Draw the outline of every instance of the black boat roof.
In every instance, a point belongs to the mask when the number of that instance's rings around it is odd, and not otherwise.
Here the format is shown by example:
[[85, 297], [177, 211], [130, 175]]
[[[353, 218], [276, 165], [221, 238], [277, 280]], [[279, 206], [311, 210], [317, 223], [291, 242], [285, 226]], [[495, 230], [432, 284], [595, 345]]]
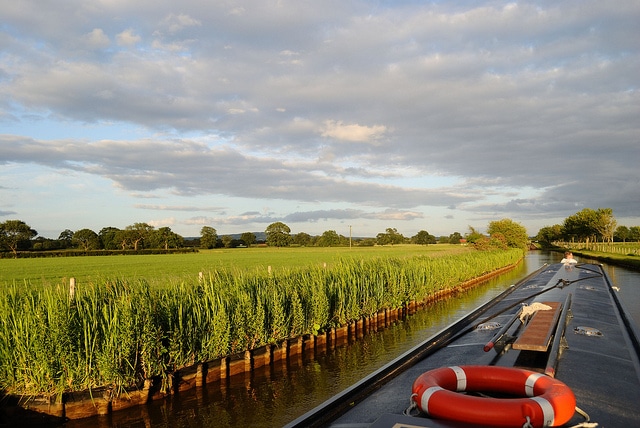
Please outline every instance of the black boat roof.
[[[576, 396], [576, 407], [582, 410], [593, 423], [606, 427], [640, 426], [640, 348], [638, 332], [627, 317], [606, 274], [600, 265], [584, 264], [569, 266], [554, 264], [543, 267], [490, 301], [349, 388], [287, 425], [292, 427], [330, 426], [334, 428], [394, 427], [459, 427], [468, 425], [441, 419], [433, 419], [421, 414], [414, 416], [404, 415], [411, 403], [412, 384], [422, 373], [442, 367], [470, 365], [515, 367], [547, 374], [566, 384]], [[531, 317], [520, 319], [524, 308], [535, 309], [537, 305], [553, 306], [555, 317], [551, 317], [549, 332], [528, 331], [535, 336], [527, 341], [525, 325]], [[572, 426], [585, 421], [585, 417], [577, 412], [565, 426]]]

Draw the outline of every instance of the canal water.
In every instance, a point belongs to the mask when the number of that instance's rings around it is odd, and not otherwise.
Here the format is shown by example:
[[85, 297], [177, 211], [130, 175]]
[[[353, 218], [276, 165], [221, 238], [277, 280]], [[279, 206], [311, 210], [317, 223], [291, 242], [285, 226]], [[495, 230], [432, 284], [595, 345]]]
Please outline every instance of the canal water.
[[[182, 392], [165, 400], [161, 400], [137, 408], [120, 411], [108, 416], [94, 417], [65, 423], [64, 428], [234, 427], [281, 427], [387, 363], [503, 291], [509, 286], [546, 263], [559, 262], [561, 254], [532, 251], [517, 268], [469, 291], [463, 295], [437, 303], [384, 330], [366, 335], [363, 339], [296, 363], [266, 369], [262, 372], [235, 376], [225, 381], [210, 383], [204, 387]], [[633, 318], [636, 326], [640, 326], [640, 273], [612, 266], [605, 266], [614, 285], [618, 286], [620, 299]]]

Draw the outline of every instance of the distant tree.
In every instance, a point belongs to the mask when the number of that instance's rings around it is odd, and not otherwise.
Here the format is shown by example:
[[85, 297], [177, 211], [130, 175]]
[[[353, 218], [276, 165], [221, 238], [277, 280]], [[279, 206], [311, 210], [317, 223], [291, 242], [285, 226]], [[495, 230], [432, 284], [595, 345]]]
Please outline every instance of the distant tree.
[[67, 247], [59, 240], [57, 239], [54, 240], [39, 236], [32, 240], [32, 249], [37, 251], [46, 250], [51, 250], [65, 248]]
[[405, 238], [402, 234], [398, 232], [396, 228], [387, 228], [387, 233], [391, 236], [392, 244], [400, 244], [404, 243], [405, 239]]
[[133, 245], [134, 235], [133, 231], [126, 229], [122, 230], [118, 230], [115, 234], [114, 238], [114, 242], [117, 242], [121, 250], [125, 250], [129, 248]]
[[233, 240], [233, 237], [230, 235], [223, 235], [221, 239], [221, 241], [224, 247], [227, 248], [231, 248]]
[[552, 243], [563, 239], [564, 235], [565, 235], [563, 226], [558, 224], [551, 226], [546, 226], [540, 229], [537, 235], [536, 234], [536, 239], [543, 244], [547, 245], [551, 245]]
[[95, 249], [99, 249], [100, 243], [98, 235], [93, 231], [89, 229], [85, 228], [74, 232], [73, 237], [73, 242], [84, 249], [85, 252], [91, 250]]
[[463, 239], [462, 235], [458, 232], [455, 232], [450, 235], [448, 240], [450, 244], [460, 244], [461, 240]]
[[596, 241], [600, 238], [604, 241], [611, 242], [617, 223], [611, 208], [599, 208], [596, 210], [586, 208], [571, 216], [567, 217], [564, 221], [565, 238], [569, 240], [575, 239], [586, 242], [592, 241]]
[[425, 230], [421, 230], [415, 235], [411, 238], [411, 242], [418, 245], [423, 245], [434, 244], [437, 242], [435, 236], [431, 235], [426, 231]]
[[630, 229], [626, 226], [622, 225], [617, 227], [614, 233], [614, 238], [615, 238], [620, 241], [625, 242], [630, 236]]
[[60, 246], [63, 248], [68, 248], [72, 246], [73, 236], [74, 232], [68, 229], [65, 229], [65, 230], [61, 232], [58, 238], [59, 243], [60, 241]]
[[293, 243], [300, 246], [308, 246], [312, 244], [312, 236], [307, 233], [303, 232], [301, 232], [292, 236], [292, 243]]
[[629, 229], [629, 239], [632, 241], [640, 242], [640, 226], [631, 226]]
[[162, 227], [158, 229], [151, 232], [149, 238], [151, 244], [150, 246], [154, 248], [161, 248], [167, 250], [170, 248], [177, 248], [181, 247], [184, 240], [182, 236], [174, 232], [168, 227]]
[[504, 219], [490, 222], [487, 229], [487, 233], [493, 238], [498, 240], [499, 242], [503, 242], [507, 247], [514, 248], [519, 248], [526, 250], [529, 242], [529, 238], [525, 227], [518, 223], [517, 223], [510, 219]]
[[217, 232], [213, 227], [207, 226], [203, 226], [201, 230], [201, 237], [200, 244], [201, 248], [211, 249], [216, 247], [217, 242], [218, 237]]
[[396, 244], [400, 244], [404, 242], [404, 236], [398, 232], [396, 228], [387, 228], [385, 233], [379, 233], [376, 238], [377, 245], [385, 245], [389, 244], [393, 245]]
[[371, 247], [376, 245], [376, 239], [374, 238], [366, 238], [356, 241], [358, 246], [365, 247]]
[[317, 245], [323, 247], [334, 247], [340, 245], [340, 237], [335, 230], [327, 230], [322, 234], [318, 240]]
[[20, 220], [8, 220], [0, 224], [0, 244], [13, 252], [14, 255], [17, 259], [17, 252], [20, 245], [24, 245], [28, 247], [31, 245], [31, 239], [35, 238], [38, 234], [38, 233], [24, 222]]
[[488, 238], [471, 226], [469, 226], [469, 231], [465, 236], [466, 241], [471, 244], [475, 244], [480, 241]]
[[594, 226], [598, 236], [600, 236], [603, 242], [613, 242], [614, 233], [616, 228], [617, 222], [613, 214], [613, 210], [610, 208], [597, 208], [596, 213], [597, 217]]
[[568, 217], [564, 220], [563, 226], [565, 234], [565, 239], [583, 241], [588, 243], [591, 240], [595, 240], [597, 235], [596, 224], [598, 220], [598, 215], [596, 211], [592, 209], [586, 208], [581, 211], [574, 214]]
[[140, 245], [144, 246], [144, 241], [149, 237], [151, 233], [154, 229], [154, 227], [146, 223], [135, 223], [132, 225], [128, 226], [124, 229], [130, 232], [130, 238], [133, 245], [133, 249], [136, 251], [138, 250]]
[[388, 234], [383, 232], [381, 232], [376, 235], [376, 244], [379, 245], [384, 245], [391, 244], [391, 240]]
[[497, 249], [507, 249], [506, 240], [503, 234], [498, 232], [492, 237], [487, 236], [481, 233], [473, 227], [469, 226], [469, 232], [465, 236], [466, 242], [471, 245], [472, 245], [474, 249], [481, 251], [485, 251]]
[[241, 239], [247, 247], [251, 247], [250, 246], [255, 244], [257, 241], [256, 235], [252, 232], [245, 232], [241, 234]]
[[99, 238], [101, 243], [101, 247], [107, 250], [116, 250], [122, 247], [122, 242], [119, 235], [122, 231], [115, 227], [103, 227], [98, 233]]
[[268, 246], [282, 247], [289, 246], [292, 240], [290, 234], [291, 230], [287, 225], [281, 222], [276, 222], [271, 224], [267, 227], [265, 231], [266, 235], [266, 241]]

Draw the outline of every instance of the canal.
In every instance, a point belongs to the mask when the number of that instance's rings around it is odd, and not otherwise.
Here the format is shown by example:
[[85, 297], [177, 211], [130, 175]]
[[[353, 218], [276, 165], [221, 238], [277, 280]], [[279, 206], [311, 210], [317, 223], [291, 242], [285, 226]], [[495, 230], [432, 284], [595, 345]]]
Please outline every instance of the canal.
[[[298, 363], [269, 368], [257, 373], [235, 376], [226, 381], [210, 383], [204, 387], [182, 392], [165, 400], [103, 416], [66, 422], [64, 428], [212, 427], [281, 427], [390, 361], [498, 294], [509, 286], [546, 263], [559, 262], [560, 254], [534, 251], [529, 252], [524, 262], [515, 269], [471, 290], [464, 295], [436, 303], [427, 310], [420, 311], [404, 321], [381, 331], [366, 335], [362, 340], [331, 350]], [[614, 285], [618, 286], [620, 299], [638, 327], [640, 324], [640, 273], [617, 267], [604, 265]]]

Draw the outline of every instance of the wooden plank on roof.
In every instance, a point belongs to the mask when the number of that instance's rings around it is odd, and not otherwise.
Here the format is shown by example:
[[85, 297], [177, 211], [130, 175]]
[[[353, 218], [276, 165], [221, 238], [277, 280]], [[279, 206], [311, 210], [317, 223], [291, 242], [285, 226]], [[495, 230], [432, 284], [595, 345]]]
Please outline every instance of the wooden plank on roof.
[[528, 350], [545, 352], [548, 348], [559, 317], [561, 306], [561, 302], [543, 302], [543, 304], [552, 308], [549, 310], [540, 310], [536, 311], [522, 333], [513, 344], [512, 348], [518, 350]]

